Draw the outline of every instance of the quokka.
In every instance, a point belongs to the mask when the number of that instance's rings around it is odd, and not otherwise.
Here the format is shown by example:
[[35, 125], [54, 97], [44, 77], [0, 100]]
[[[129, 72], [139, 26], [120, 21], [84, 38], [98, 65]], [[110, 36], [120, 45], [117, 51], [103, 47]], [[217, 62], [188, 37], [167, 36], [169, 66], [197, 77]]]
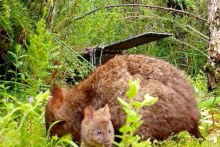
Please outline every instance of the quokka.
[[187, 80], [186, 76], [179, 70], [167, 62], [154, 58], [141, 55], [118, 55], [108, 61], [103, 65], [99, 66], [95, 71], [78, 85], [72, 88], [68, 88], [62, 87], [53, 89], [52, 94], [52, 98], [48, 101], [45, 112], [46, 124], [46, 128], [48, 131], [50, 125], [55, 121], [60, 120], [60, 122], [50, 128], [50, 135], [55, 135], [62, 136], [66, 134], [71, 133], [74, 141], [79, 142], [80, 140], [80, 129], [85, 107], [89, 105], [93, 106], [95, 109], [99, 109], [108, 104], [110, 111], [112, 123], [116, 134], [121, 126], [125, 123], [125, 114], [116, 97], [120, 97], [126, 100], [125, 94], [128, 89], [128, 80], [140, 79], [140, 85], [141, 87], [135, 100], [141, 101], [146, 93], [154, 97], [158, 97], [158, 101], [152, 106], [144, 106], [140, 111], [141, 116], [142, 114], [143, 123], [136, 132], [143, 139], [151, 138], [152, 139], [163, 140], [174, 134], [176, 134], [182, 131], [187, 131], [196, 138], [202, 137], [198, 129], [198, 122], [200, 117], [200, 113], [197, 108], [197, 103], [195, 97], [194, 90]]
[[92, 106], [87, 106], [84, 111], [84, 117], [81, 124], [81, 147], [111, 147], [111, 145], [114, 139], [114, 130], [113, 126], [111, 122], [111, 116], [110, 114], [108, 105], [104, 106], [106, 107], [100, 109], [96, 111], [95, 110]]

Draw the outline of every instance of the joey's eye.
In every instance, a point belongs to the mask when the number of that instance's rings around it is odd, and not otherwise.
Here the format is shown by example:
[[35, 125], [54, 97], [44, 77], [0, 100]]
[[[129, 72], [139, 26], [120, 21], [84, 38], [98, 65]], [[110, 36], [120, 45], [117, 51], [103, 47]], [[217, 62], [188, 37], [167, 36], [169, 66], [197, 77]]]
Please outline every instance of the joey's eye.
[[102, 134], [102, 133], [99, 129], [97, 132], [98, 135]]
[[107, 131], [110, 133], [111, 133], [111, 130]]

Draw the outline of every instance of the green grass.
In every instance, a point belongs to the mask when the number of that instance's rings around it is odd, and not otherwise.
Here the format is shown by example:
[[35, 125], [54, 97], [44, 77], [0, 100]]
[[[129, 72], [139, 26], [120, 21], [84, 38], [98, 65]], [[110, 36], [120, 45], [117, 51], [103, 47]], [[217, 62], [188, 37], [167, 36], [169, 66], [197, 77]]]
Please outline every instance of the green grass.
[[[60, 146], [71, 146], [75, 145], [71, 140], [71, 136], [67, 136], [60, 139], [56, 137], [49, 138], [46, 134], [44, 123], [44, 107], [49, 95], [48, 91], [44, 93], [40, 93], [34, 97], [32, 102], [28, 102], [28, 100], [20, 99], [24, 101], [19, 101], [8, 94], [9, 93], [4, 92], [9, 98], [2, 97], [0, 103], [0, 147], [9, 147], [13, 146], [22, 147], [37, 147], [43, 146], [47, 147]], [[198, 100], [203, 104], [200, 109], [202, 114], [200, 122], [200, 130], [202, 134], [205, 138], [203, 141], [192, 138], [187, 132], [183, 132], [168, 139], [162, 142], [153, 143], [152, 146], [172, 146], [203, 147], [214, 147], [220, 146], [220, 128], [220, 115], [217, 104], [210, 105], [210, 100], [206, 103], [209, 105], [205, 105], [206, 100], [201, 100], [201, 102], [199, 97]], [[196, 78], [192, 78], [192, 82], [194, 86], [199, 83]], [[203, 84], [201, 76], [197, 76]], [[202, 89], [203, 88], [198, 88], [197, 93]], [[213, 126], [213, 119], [215, 123]], [[200, 87], [204, 87], [201, 84]]]
[[[205, 74], [201, 71], [207, 60], [208, 25], [192, 18], [184, 16], [174, 18], [172, 13], [157, 10], [142, 8], [134, 9], [130, 7], [103, 9], [80, 19], [75, 19], [97, 8], [101, 8], [107, 5], [118, 4], [119, 1], [113, 0], [104, 1], [94, 0], [93, 3], [88, 3], [88, 0], [74, 1], [70, 0], [62, 1], [54, 1], [57, 13], [51, 13], [54, 7], [51, 1], [47, 1], [47, 4], [42, 1], [34, 1], [30, 3], [27, 1], [13, 0], [10, 2], [7, 0], [2, 0], [0, 3], [1, 10], [0, 21], [0, 34], [4, 39], [0, 38], [0, 43], [1, 49], [8, 51], [10, 62], [6, 63], [8, 67], [13, 63], [14, 69], [5, 70], [5, 75], [0, 75], [6, 78], [0, 80], [0, 147], [13, 146], [24, 147], [34, 146], [39, 147], [43, 146], [47, 147], [58, 146], [74, 146], [70, 136], [59, 139], [55, 137], [48, 138], [45, 131], [44, 120], [44, 107], [48, 98], [48, 93], [40, 94], [39, 91], [45, 91], [54, 84], [67, 85], [72, 85], [78, 82], [74, 78], [82, 79], [91, 72], [93, 68], [87, 63], [83, 63], [75, 51], [80, 51], [89, 46], [110, 44], [148, 31], [167, 32], [175, 36], [129, 50], [131, 53], [144, 54], [158, 57], [168, 61], [173, 64], [186, 71], [193, 78], [189, 78], [196, 91], [196, 95], [202, 115], [200, 125], [200, 129], [203, 135], [207, 140], [200, 142], [192, 138], [188, 133], [184, 132], [161, 143], [161, 142], [154, 146], [220, 146], [219, 138], [214, 135], [220, 135], [219, 96], [218, 92], [207, 93]], [[198, 1], [186, 0], [191, 3], [190, 9], [191, 14], [207, 16], [206, 4], [204, 0]], [[165, 1], [157, 0], [153, 1], [139, 1], [145, 4], [152, 5], [165, 6]], [[45, 81], [50, 78], [52, 73], [56, 71], [59, 73], [53, 83], [46, 83]], [[30, 96], [33, 96], [35, 101], [31, 103], [27, 101]], [[71, 79], [71, 83], [66, 82], [67, 79]], [[50, 21], [53, 16], [55, 22]], [[6, 81], [9, 76], [11, 81]]]

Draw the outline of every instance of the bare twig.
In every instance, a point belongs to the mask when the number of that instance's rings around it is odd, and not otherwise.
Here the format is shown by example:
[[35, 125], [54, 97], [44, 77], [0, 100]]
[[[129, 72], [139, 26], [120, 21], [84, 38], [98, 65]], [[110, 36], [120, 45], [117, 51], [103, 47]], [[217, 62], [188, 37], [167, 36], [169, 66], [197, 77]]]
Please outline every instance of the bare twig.
[[158, 6], [145, 5], [141, 4], [120, 4], [116, 5], [109, 5], [102, 8], [98, 8], [84, 14], [84, 15], [77, 17], [72, 21], [71, 21], [64, 26], [65, 27], [66, 27], [75, 21], [81, 19], [85, 17], [102, 9], [109, 9], [117, 7], [141, 7], [153, 9], [159, 9], [167, 11], [170, 11], [178, 13], [184, 14], [190, 17], [195, 18], [204, 22], [207, 23], [207, 20], [198, 16], [185, 11], [175, 9], [171, 8], [169, 8]]

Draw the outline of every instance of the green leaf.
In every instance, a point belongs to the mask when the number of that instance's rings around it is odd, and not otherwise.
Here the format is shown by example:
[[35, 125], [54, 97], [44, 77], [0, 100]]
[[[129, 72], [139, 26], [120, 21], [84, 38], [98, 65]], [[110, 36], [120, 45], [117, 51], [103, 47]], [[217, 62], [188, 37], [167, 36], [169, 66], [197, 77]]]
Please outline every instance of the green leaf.
[[134, 100], [133, 105], [134, 107], [138, 109], [142, 107], [143, 105], [141, 102], [135, 101]]
[[10, 51], [7, 52], [12, 55], [15, 60], [17, 57], [18, 56], [14, 53]]
[[129, 107], [129, 104], [125, 101], [119, 97], [117, 97], [118, 100], [123, 107]]
[[135, 81], [130, 80], [128, 81], [129, 89], [126, 93], [126, 94], [128, 97], [129, 98], [133, 98], [137, 95], [138, 91], [140, 88], [140, 80], [139, 79], [137, 80], [133, 80]]
[[74, 147], [78, 147], [78, 145], [74, 142], [71, 140], [67, 138], [64, 138], [64, 137], [60, 139], [59, 142], [65, 142], [69, 144]]
[[22, 108], [20, 109], [24, 112], [28, 112], [25, 110], [29, 110], [33, 108], [33, 106], [29, 103], [22, 103], [20, 107]]
[[14, 121], [12, 122], [8, 125], [8, 128], [12, 130], [15, 129], [16, 125], [17, 127], [17, 122]]
[[159, 100], [158, 99], [157, 97], [153, 97], [148, 94], [145, 94], [144, 98], [143, 105], [151, 106], [152, 105]]
[[118, 130], [122, 133], [126, 132], [131, 129], [129, 128], [131, 127], [125, 126], [123, 126]]
[[23, 62], [19, 61], [18, 62], [15, 66], [18, 68], [20, 68], [23, 64]]
[[127, 107], [123, 107], [123, 110], [128, 114], [131, 108], [129, 106]]
[[14, 109], [14, 104], [12, 103], [7, 103], [6, 105], [6, 109], [9, 110], [9, 111]]
[[143, 122], [142, 120], [138, 119], [135, 121], [137, 122], [133, 122], [131, 126], [131, 127], [136, 129], [140, 127]]
[[40, 101], [48, 99], [50, 92], [48, 89], [45, 93], [40, 92], [35, 98], [37, 101], [37, 102], [41, 102]]
[[128, 115], [129, 117], [127, 119], [128, 122], [134, 122], [138, 120], [139, 116], [134, 110], [130, 110], [129, 114]]
[[199, 102], [199, 107], [198, 105], [199, 109], [204, 108], [210, 107], [216, 104], [220, 103], [220, 97], [213, 97], [209, 99], [201, 102]]
[[23, 55], [19, 56], [18, 60], [19, 59], [24, 58], [29, 56], [27, 55]]

